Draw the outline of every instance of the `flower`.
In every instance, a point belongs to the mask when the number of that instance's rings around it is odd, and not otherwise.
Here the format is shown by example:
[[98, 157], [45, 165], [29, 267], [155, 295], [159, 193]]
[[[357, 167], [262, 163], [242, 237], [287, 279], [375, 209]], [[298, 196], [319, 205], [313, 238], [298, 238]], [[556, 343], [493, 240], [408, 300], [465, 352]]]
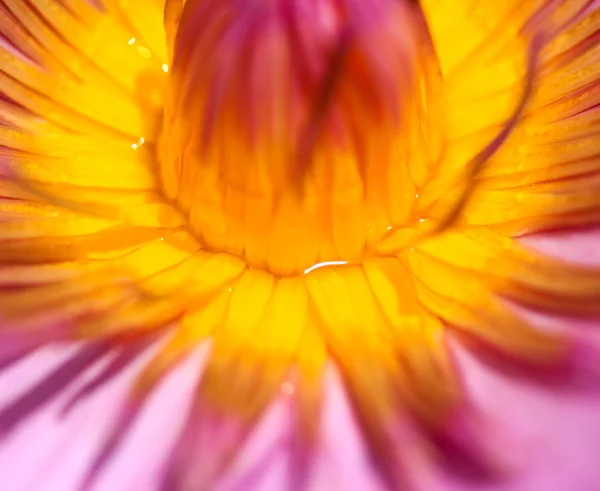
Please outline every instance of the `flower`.
[[597, 178], [598, 4], [588, 0], [475, 2], [386, 0], [186, 0], [104, 1], [100, 6], [82, 0], [6, 0], [1, 3], [0, 141], [2, 157], [0, 189], [0, 303], [3, 365], [14, 365], [42, 346], [58, 342], [80, 342], [81, 348], [53, 373], [0, 412], [0, 431], [8, 432], [57, 393], [105, 361], [74, 393], [66, 410], [99, 389], [153, 345], [156, 351], [132, 384], [124, 408], [82, 484], [91, 485], [137, 419], [157, 385], [199, 346], [210, 340], [210, 352], [186, 422], [160, 486], [167, 490], [210, 489], [225, 474], [269, 405], [282, 392], [294, 393], [294, 470], [289, 489], [303, 489], [317, 445], [323, 375], [329, 362], [337, 367], [380, 479], [392, 490], [419, 486], [418, 458], [421, 454], [481, 476], [497, 476], [506, 470], [484, 422], [465, 390], [450, 347], [453, 340], [525, 372], [576, 378], [584, 368], [581, 359], [594, 349], [571, 333], [543, 329], [515, 304], [547, 313], [594, 316], [600, 314], [599, 270], [546, 256], [517, 238], [532, 233], [596, 223], [600, 207]]

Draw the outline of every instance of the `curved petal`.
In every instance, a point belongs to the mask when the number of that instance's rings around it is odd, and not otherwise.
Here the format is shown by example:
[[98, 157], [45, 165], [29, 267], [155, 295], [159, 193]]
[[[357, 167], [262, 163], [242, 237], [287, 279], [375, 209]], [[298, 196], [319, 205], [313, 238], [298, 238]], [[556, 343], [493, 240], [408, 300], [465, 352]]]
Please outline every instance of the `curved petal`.
[[[476, 177], [476, 182], [468, 186], [472, 194], [459, 220], [468, 225], [486, 225], [514, 234], [590, 221], [597, 211], [594, 171], [597, 147], [595, 86], [600, 75], [596, 63], [599, 42], [597, 21], [599, 13], [597, 2], [582, 0], [562, 2], [545, 1], [527, 2], [508, 1], [486, 5], [482, 2], [462, 2], [459, 8], [444, 0], [429, 0], [424, 5], [444, 75], [443, 93], [447, 118], [445, 125], [447, 146], [437, 174], [420, 194], [421, 216], [440, 217], [463, 187], [459, 185], [469, 171], [468, 163], [483, 148], [481, 142], [492, 141], [504, 124], [511, 127], [502, 145], [489, 155]], [[533, 78], [533, 89], [527, 98], [524, 112], [512, 123], [509, 117], [522, 94], [528, 78]], [[539, 32], [544, 41], [536, 65], [528, 67], [527, 52]], [[464, 36], [453, 34], [459, 23]]]
[[[253, 173], [238, 164], [239, 153], [252, 150], [229, 138], [208, 156], [223, 162], [232, 184], [221, 194], [219, 165], [182, 165], [183, 149], [195, 157], [205, 131], [167, 112], [165, 139], [185, 128], [166, 170], [157, 164], [157, 149], [174, 150], [158, 138], [166, 72], [182, 73], [171, 53], [180, 2], [171, 2], [166, 15], [168, 47], [163, 41], [162, 1], [132, 2], [105, 0], [101, 9], [83, 0], [2, 0], [0, 8], [0, 366], [9, 374], [36, 357], [35, 348], [58, 341], [80, 340], [76, 350], [19, 393], [10, 393], [0, 411], [0, 437], [15, 438], [32, 422], [60, 401], [61, 415], [83, 425], [79, 409], [107, 396], [111, 384], [127, 380], [113, 419], [94, 436], [93, 450], [85, 440], [85, 466], [72, 449], [65, 461], [76, 461], [77, 472], [55, 486], [109, 489], [139, 487], [138, 477], [106, 477], [111, 466], [124, 470], [122, 455], [166, 377], [181, 372], [185, 359], [210, 337], [212, 350], [202, 380], [186, 375], [194, 399], [176, 415], [180, 439], [169, 437], [169, 458], [142, 486], [173, 490], [218, 488], [241, 461], [273, 400], [291, 401], [290, 472], [280, 489], [306, 490], [320, 440], [321, 382], [328, 358], [334, 360], [381, 484], [390, 489], [435, 486], [431, 458], [480, 478], [501, 475], [507, 469], [493, 434], [467, 393], [482, 390], [467, 377], [466, 388], [459, 367], [478, 372], [448, 347], [449, 332], [458, 332], [517, 365], [584, 376], [595, 370], [596, 345], [569, 331], [544, 328], [544, 321], [509, 304], [506, 298], [548, 313], [599, 315], [600, 278], [597, 267], [576, 265], [536, 254], [510, 237], [531, 231], [598, 220], [597, 155], [598, 4], [587, 0], [478, 3], [424, 0], [424, 15], [411, 4], [391, 0], [362, 12], [353, 1], [346, 5], [355, 20], [376, 20], [367, 31], [328, 37], [323, 83], [310, 83], [310, 96], [326, 92], [307, 131], [319, 125], [319, 108], [327, 106], [328, 74], [336, 80], [336, 53], [349, 54], [349, 75], [339, 87], [342, 110], [350, 109], [373, 89], [378, 102], [364, 108], [370, 122], [357, 152], [340, 155], [335, 144], [319, 153], [309, 176], [313, 201], [305, 215], [291, 187], [272, 210], [280, 186], [269, 187], [267, 204], [262, 200], [264, 163], [258, 159]], [[209, 57], [189, 56], [193, 69], [184, 81], [195, 103], [188, 108], [182, 91], [167, 96], [178, 101], [177, 110], [200, 109], [210, 116], [212, 110], [243, 107], [255, 116], [281, 117], [276, 110], [257, 111], [257, 100], [281, 104], [294, 78], [284, 69], [264, 85], [273, 60], [295, 70], [304, 42], [317, 45], [316, 39], [294, 39], [284, 56], [268, 34], [285, 40], [299, 19], [312, 29], [314, 17], [274, 14], [266, 20], [249, 15], [242, 28], [229, 30]], [[405, 114], [416, 123], [404, 140], [393, 125], [377, 132], [373, 113], [390, 111], [408, 92], [395, 93], [411, 54], [405, 42], [428, 52], [413, 68], [425, 73]], [[239, 107], [224, 91], [230, 62], [237, 78], [257, 93]], [[305, 266], [335, 256], [355, 263], [301, 274]], [[231, 13], [227, 2], [198, 3], [201, 13]], [[251, 476], [231, 485], [244, 490], [258, 482], [261, 465], [251, 466]], [[401, 37], [396, 28], [399, 20], [413, 19], [414, 36]], [[276, 26], [258, 41], [249, 34], [267, 20]], [[154, 467], [155, 456], [144, 454], [131, 473]], [[379, 63], [387, 39], [397, 64]], [[58, 447], [45, 443], [35, 450], [42, 461]], [[21, 469], [16, 471], [15, 487], [33, 485]], [[145, 358], [146, 349], [160, 337], [166, 338], [151, 358]], [[187, 221], [208, 226], [195, 240]], [[180, 38], [196, 37], [196, 25], [189, 22]], [[379, 247], [383, 230], [390, 230], [391, 246]], [[185, 208], [185, 217], [163, 195], [163, 191]], [[455, 36], [453, 22], [460, 22], [466, 36]], [[202, 67], [208, 61], [218, 66], [217, 76]], [[288, 183], [276, 164], [276, 184]], [[204, 92], [191, 83], [206, 76]], [[391, 87], [393, 104], [380, 95]], [[126, 375], [141, 358], [144, 368]], [[356, 42], [346, 53], [346, 39]]]

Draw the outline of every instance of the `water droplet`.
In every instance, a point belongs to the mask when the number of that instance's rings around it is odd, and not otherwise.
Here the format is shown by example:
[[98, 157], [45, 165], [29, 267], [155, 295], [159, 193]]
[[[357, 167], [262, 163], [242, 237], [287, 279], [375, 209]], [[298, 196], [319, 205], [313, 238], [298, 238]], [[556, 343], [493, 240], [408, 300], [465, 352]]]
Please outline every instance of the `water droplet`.
[[330, 266], [336, 266], [345, 265], [349, 263], [346, 261], [326, 261], [328, 262], [324, 262], [318, 263], [308, 268], [304, 271], [304, 274], [307, 274], [316, 269], [317, 269]]
[[141, 137], [137, 142], [132, 144], [132, 149], [136, 150], [145, 143], [145, 138], [143, 137]]

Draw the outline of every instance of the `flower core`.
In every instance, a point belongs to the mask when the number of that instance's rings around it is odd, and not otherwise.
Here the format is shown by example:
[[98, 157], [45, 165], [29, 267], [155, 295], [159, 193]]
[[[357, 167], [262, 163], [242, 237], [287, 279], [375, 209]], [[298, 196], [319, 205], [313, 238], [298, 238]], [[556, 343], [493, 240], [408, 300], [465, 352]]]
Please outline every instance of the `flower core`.
[[166, 99], [164, 126], [160, 147], [161, 178], [166, 194], [187, 216], [190, 228], [206, 247], [243, 258], [250, 266], [282, 276], [298, 274], [318, 263], [341, 261], [353, 262], [374, 253], [384, 234], [392, 227], [416, 225], [415, 200], [433, 158], [419, 149], [436, 147], [434, 142], [422, 143], [431, 136], [427, 125], [428, 87], [434, 79], [434, 58], [419, 10], [405, 2], [291, 1], [188, 1], [179, 17], [167, 8], [167, 36], [177, 29], [169, 23], [178, 23], [177, 35], [171, 34], [173, 57]]

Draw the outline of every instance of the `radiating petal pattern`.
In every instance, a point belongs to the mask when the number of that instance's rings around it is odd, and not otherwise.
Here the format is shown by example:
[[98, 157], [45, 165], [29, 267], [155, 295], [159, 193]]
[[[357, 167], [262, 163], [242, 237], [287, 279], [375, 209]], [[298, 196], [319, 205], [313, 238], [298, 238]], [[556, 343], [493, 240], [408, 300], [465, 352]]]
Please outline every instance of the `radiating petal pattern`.
[[[0, 409], [0, 447], [51, 411], [84, 422], [81, 410], [111, 396], [113, 385], [121, 384], [111, 420], [104, 422], [82, 464], [56, 489], [148, 489], [209, 491], [223, 486], [246, 491], [257, 485], [277, 453], [289, 456], [284, 481], [272, 489], [310, 490], [326, 435], [321, 426], [332, 384], [344, 392], [376, 484], [384, 489], [448, 489], [454, 485], [435, 477], [441, 471], [493, 486], [514, 470], [494, 425], [481, 410], [485, 405], [464, 347], [502, 368], [538, 381], [559, 380], [569, 387], [598, 380], [598, 343], [572, 329], [550, 328], [540, 315], [600, 317], [600, 265], [560, 255], [543, 237], [525, 235], [599, 222], [598, 163], [599, 4], [590, 0], [481, 1], [475, 0], [288, 1], [176, 0], [160, 1], [0, 0], [0, 373], [8, 380]], [[157, 418], [174, 430], [161, 457], [143, 456], [135, 467], [142, 477], [108, 478], [141, 422], [166, 381], [184, 372], [189, 401]], [[245, 466], [245, 454], [276, 405], [287, 415], [285, 435], [255, 462]], [[16, 392], [11, 377], [47, 349], [67, 343], [73, 349]], [[10, 488], [40, 487], [35, 478], [15, 473]], [[44, 443], [36, 451], [44, 462], [56, 446]], [[66, 452], [66, 462], [78, 459], [74, 450]], [[591, 473], [583, 486], [599, 484]], [[203, 359], [190, 368], [194, 355]]]

